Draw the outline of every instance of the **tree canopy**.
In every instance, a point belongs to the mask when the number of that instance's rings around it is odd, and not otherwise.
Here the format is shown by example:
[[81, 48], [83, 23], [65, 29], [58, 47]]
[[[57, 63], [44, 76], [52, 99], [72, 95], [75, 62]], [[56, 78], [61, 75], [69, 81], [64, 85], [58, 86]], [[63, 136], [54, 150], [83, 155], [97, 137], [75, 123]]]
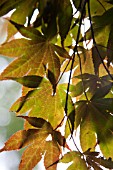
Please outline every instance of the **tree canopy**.
[[[25, 147], [19, 166], [19, 170], [32, 170], [43, 157], [45, 169], [52, 170], [56, 170], [59, 163], [71, 163], [66, 170], [87, 170], [91, 168], [95, 170], [102, 170], [104, 167], [108, 169], [113, 169], [113, 81], [113, 8], [113, 4], [112, 0], [28, 0], [0, 0], [0, 17], [4, 17], [7, 23], [7, 37], [5, 41], [0, 47], [0, 55], [14, 59], [0, 75], [0, 80], [12, 80], [16, 81], [22, 85], [22, 96], [11, 106], [10, 110], [16, 113], [17, 117], [24, 120], [24, 129], [16, 132], [6, 142], [0, 152], [6, 151], [17, 150]], [[79, 149], [76, 139], [76, 133], [80, 128], [79, 137], [81, 149]], [[71, 149], [67, 138], [71, 138], [76, 149]], [[6, 17], [6, 13], [13, 11], [11, 17]], [[15, 34], [19, 32], [22, 36], [19, 38], [15, 38]], [[96, 147], [99, 146], [103, 156], [102, 157]], [[35, 12], [36, 19], [33, 18]], [[86, 28], [88, 22], [90, 26]], [[67, 152], [63, 152], [66, 148]], [[68, 81], [63, 81], [64, 78]], [[63, 133], [61, 129], [64, 129]]]

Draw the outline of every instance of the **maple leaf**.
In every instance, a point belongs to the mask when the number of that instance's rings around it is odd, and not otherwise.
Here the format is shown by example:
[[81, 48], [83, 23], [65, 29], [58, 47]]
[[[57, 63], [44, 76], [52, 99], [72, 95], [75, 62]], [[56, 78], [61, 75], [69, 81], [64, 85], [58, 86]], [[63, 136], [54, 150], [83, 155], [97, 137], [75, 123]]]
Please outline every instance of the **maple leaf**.
[[73, 170], [71, 169], [79, 170], [77, 169], [84, 170], [88, 170], [87, 166], [86, 165], [85, 160], [81, 158], [81, 154], [79, 152], [73, 151], [71, 152], [69, 152], [63, 156], [63, 158], [58, 162], [67, 163], [72, 162], [70, 166], [69, 166], [67, 170]]
[[[111, 91], [112, 85], [111, 79], [109, 75], [107, 75], [100, 77], [96, 75], [92, 74], [84, 73], [84, 74], [72, 77], [74, 78], [72, 79], [78, 79], [74, 81], [78, 81], [77, 82], [75, 86], [71, 92], [73, 97], [75, 97], [83, 94], [85, 89], [86, 92], [87, 90], [87, 95], [90, 99], [95, 94], [97, 98], [97, 94], [100, 95], [101, 95], [101, 97], [105, 96], [107, 94]], [[79, 80], [83, 79], [82, 80], [82, 81]], [[101, 90], [101, 94], [100, 92]], [[96, 91], [96, 95], [95, 93]]]
[[[46, 148], [45, 146], [46, 154], [45, 152], [44, 162], [45, 168], [47, 168], [49, 170], [56, 170], [57, 164], [52, 165], [53, 163], [59, 160], [59, 156], [61, 152], [59, 147], [57, 143], [53, 141], [50, 141], [46, 142]], [[51, 165], [53, 166], [50, 166]]]
[[[113, 140], [112, 136], [113, 128], [113, 118], [111, 114], [112, 112], [113, 114], [113, 106], [112, 108], [113, 99], [107, 98], [96, 98], [96, 99], [92, 97], [91, 101], [88, 102], [87, 100], [80, 101], [76, 102], [76, 118], [75, 116], [76, 128], [80, 123], [81, 133], [81, 144], [83, 151], [87, 150], [91, 145], [93, 149], [96, 141], [95, 132], [97, 135], [97, 137], [100, 142], [99, 144], [102, 152], [106, 155], [106, 157], [110, 156], [113, 157], [112, 149]], [[87, 139], [85, 140], [84, 141], [84, 136]], [[89, 127], [90, 129], [92, 131], [89, 131]], [[102, 111], [101, 109], [102, 107]], [[85, 131], [84, 129], [85, 127]], [[92, 135], [92, 139], [91, 137]], [[95, 97], [95, 94], [94, 95]]]
[[[35, 167], [37, 163], [41, 160], [42, 156], [43, 154], [44, 156], [44, 164], [46, 169], [48, 167], [49, 170], [53, 169], [56, 170], [56, 165], [50, 166], [52, 164], [58, 160], [59, 158], [60, 152], [61, 154], [60, 146], [55, 138], [55, 133], [58, 133], [52, 130], [54, 129], [52, 127], [50, 123], [41, 118], [31, 117], [33, 118], [26, 116], [20, 116], [23, 118], [27, 120], [31, 125], [35, 127], [35, 129], [23, 130], [21, 130], [12, 135], [5, 144], [5, 145], [1, 150], [0, 148], [0, 152], [7, 151], [16, 150], [20, 149], [24, 147], [27, 147], [23, 153], [19, 167], [20, 170], [30, 170]], [[53, 135], [53, 131], [54, 132], [54, 140], [50, 141], [46, 141], [46, 137], [47, 138], [49, 134]], [[45, 152], [45, 156], [44, 154]], [[61, 137], [62, 139], [62, 136]]]
[[43, 83], [42, 83], [41, 87], [30, 91], [24, 96], [23, 96], [14, 103], [10, 110], [12, 111], [16, 111], [18, 116], [19, 115], [20, 115], [29, 111], [29, 116], [35, 117], [39, 117], [43, 118], [51, 123], [54, 128], [58, 127], [57, 126], [63, 118], [64, 116], [64, 111], [62, 103], [62, 99], [60, 93], [61, 92], [57, 89], [56, 95], [53, 96], [52, 93], [52, 88], [51, 84], [47, 81]]
[[[34, 28], [25, 27], [21, 25], [17, 24], [15, 24], [17, 29], [21, 32], [23, 36], [28, 36], [26, 37], [31, 39], [24, 39], [24, 38], [16, 40], [12, 40], [12, 41], [5, 44], [0, 48], [0, 54], [10, 57], [16, 58], [3, 72], [1, 75], [2, 78], [0, 79], [5, 79], [5, 77], [21, 77], [25, 75], [33, 75], [44, 76], [45, 74], [45, 67], [47, 68], [48, 72], [48, 77], [53, 85], [54, 88], [60, 74], [60, 67], [61, 65], [59, 56], [63, 57], [65, 59], [70, 57], [66, 51], [62, 48], [58, 46], [53, 44], [49, 41], [44, 38], [39, 31]], [[14, 23], [13, 20], [12, 23]]]

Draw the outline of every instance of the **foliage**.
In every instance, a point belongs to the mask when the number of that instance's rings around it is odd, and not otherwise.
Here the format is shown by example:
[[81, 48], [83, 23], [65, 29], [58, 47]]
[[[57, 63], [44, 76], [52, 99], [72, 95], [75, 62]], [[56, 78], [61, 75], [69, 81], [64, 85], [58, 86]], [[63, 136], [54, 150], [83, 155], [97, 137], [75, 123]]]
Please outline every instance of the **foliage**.
[[[58, 163], [71, 163], [67, 170], [79, 169], [84, 170], [92, 168], [95, 170], [100, 170], [104, 167], [109, 169], [113, 169], [113, 96], [113, 25], [112, 21], [113, 11], [113, 3], [109, 0], [71, 0], [47, 0], [2, 0], [0, 3], [0, 16], [3, 16], [12, 10], [15, 9], [10, 18], [5, 18], [7, 21], [7, 27], [8, 33], [6, 41], [0, 47], [0, 54], [14, 59], [4, 71], [0, 74], [0, 80], [13, 80], [22, 84], [22, 95], [12, 106], [9, 110], [16, 112], [17, 117], [25, 119], [24, 130], [18, 131], [9, 138], [0, 152], [6, 151], [17, 150], [25, 147], [18, 170], [32, 170], [43, 157], [44, 159], [44, 165], [47, 170], [56, 170]], [[80, 126], [80, 143], [82, 151], [78, 147], [76, 141], [76, 133]], [[68, 83], [60, 83], [64, 74], [69, 71]], [[67, 139], [70, 136], [77, 150], [71, 150]], [[85, 32], [83, 27], [87, 17], [90, 23], [90, 28]], [[36, 20], [31, 24], [32, 17], [35, 10], [38, 10]], [[14, 38], [18, 31], [23, 37], [18, 39]], [[102, 158], [99, 154], [96, 149], [99, 146], [103, 156]], [[64, 128], [64, 135], [60, 132], [62, 125]], [[64, 147], [69, 151], [64, 154]], [[91, 48], [87, 47], [90, 43]], [[73, 11], [75, 6], [76, 11]], [[27, 116], [23, 115], [27, 113]]]

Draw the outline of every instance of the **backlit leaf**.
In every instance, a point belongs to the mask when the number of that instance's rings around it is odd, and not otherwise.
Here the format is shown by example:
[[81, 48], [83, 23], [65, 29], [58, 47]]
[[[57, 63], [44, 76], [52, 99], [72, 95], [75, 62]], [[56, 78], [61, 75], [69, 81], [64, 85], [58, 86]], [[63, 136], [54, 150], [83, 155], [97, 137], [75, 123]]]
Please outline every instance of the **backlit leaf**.
[[34, 117], [40, 117], [51, 122], [51, 123], [53, 127], [57, 127], [57, 126], [63, 118], [64, 116], [64, 112], [62, 104], [62, 99], [59, 93], [61, 92], [57, 91], [56, 95], [53, 96], [52, 93], [52, 89], [51, 85], [47, 82], [48, 83], [45, 83], [38, 89], [33, 90], [28, 92], [26, 96], [24, 96], [17, 100], [17, 101], [11, 108], [12, 111], [16, 111], [18, 116], [19, 115], [25, 113], [27, 111], [29, 111], [29, 116]]
[[107, 54], [108, 60], [107, 58], [108, 62], [108, 66], [110, 66], [111, 61], [113, 64], [113, 50], [112, 45], [113, 41], [112, 43], [113, 39], [113, 25], [111, 25], [111, 27], [108, 40], [107, 49]]
[[54, 131], [53, 134], [53, 139], [58, 142], [59, 145], [64, 146], [65, 146], [66, 141], [64, 137], [65, 136], [62, 136], [60, 132], [56, 131]]
[[92, 97], [91, 100], [95, 99], [102, 98], [106, 95], [108, 94], [112, 87], [113, 86], [112, 83], [109, 84], [103, 87], [97, 89], [95, 93]]
[[[45, 152], [44, 162], [45, 168], [47, 168], [49, 170], [56, 170], [57, 164], [54, 164], [55, 162], [59, 160], [59, 156], [61, 152], [58, 145], [56, 145], [58, 144], [52, 141], [48, 141], [47, 143], [46, 141], [46, 148], [45, 146], [46, 154]], [[52, 165], [53, 164], [55, 165]]]
[[19, 166], [19, 170], [30, 170], [34, 168], [41, 159], [42, 157], [41, 152], [42, 154], [43, 144], [46, 142], [40, 141], [41, 146], [40, 144], [39, 146], [37, 142], [37, 146], [36, 143], [28, 147], [24, 152], [22, 156], [21, 161]]
[[37, 129], [28, 129], [30, 130], [25, 131], [27, 130], [21, 130], [17, 132], [10, 137], [5, 144], [5, 145], [0, 151], [1, 152], [6, 151], [17, 150], [29, 145], [30, 144], [34, 143], [34, 141], [40, 142], [43, 138], [44, 141], [47, 137], [48, 135], [49, 134], [47, 130], [45, 131], [41, 130], [43, 131], [41, 131]]
[[81, 156], [78, 152], [72, 151], [74, 152], [70, 152], [64, 155], [62, 159], [61, 158], [60, 162], [65, 163], [67, 163], [72, 162], [72, 163], [68, 168], [67, 170], [75, 170], [73, 169], [78, 170], [78, 169], [83, 170], [88, 170], [87, 166], [86, 165], [85, 160], [81, 158]]
[[[99, 103], [98, 99], [93, 100], [95, 101], [89, 101], [91, 102], [85, 101], [81, 101], [77, 102], [78, 106], [76, 106], [76, 115], [75, 117], [76, 127], [80, 124], [81, 128], [82, 127], [84, 122], [86, 123], [84, 128], [86, 129], [82, 131], [81, 132], [81, 137], [83, 134], [83, 137], [85, 132], [86, 132], [86, 136], [84, 137], [90, 136], [90, 133], [95, 139], [94, 134], [95, 133], [97, 134], [97, 138], [100, 142], [99, 144], [101, 148], [101, 150], [107, 158], [109, 154], [110, 157], [113, 157], [112, 151], [111, 147], [112, 149], [113, 138], [112, 134], [113, 130], [113, 117], [108, 113], [110, 112], [111, 114], [111, 109], [109, 112], [109, 108], [110, 110], [112, 104], [112, 100], [110, 101], [107, 99], [110, 102], [108, 104], [106, 100], [106, 99], [101, 99]], [[90, 143], [90, 140], [92, 139], [88, 139], [88, 146], [89, 148], [93, 147], [95, 142]], [[87, 141], [81, 140], [81, 145], [83, 145], [87, 151], [86, 145]], [[101, 108], [103, 107], [102, 111], [101, 112]], [[90, 132], [90, 129], [91, 127], [92, 130]], [[98, 105], [95, 103], [98, 102]], [[89, 122], [89, 123], [87, 122], [88, 120]], [[102, 100], [102, 104], [101, 102]], [[89, 126], [90, 124], [90, 128]], [[91, 147], [90, 146], [91, 144]]]
[[87, 111], [84, 113], [88, 115], [86, 116], [85, 117], [81, 123], [80, 128], [80, 140], [81, 146], [83, 151], [85, 151], [90, 148], [91, 148], [93, 151], [96, 143], [96, 137], [94, 128], [91, 117], [90, 118], [90, 113], [88, 113]]
[[94, 168], [96, 170], [102, 170], [102, 169], [98, 164], [91, 160], [93, 159], [89, 157], [86, 158], [88, 164]]
[[[69, 55], [60, 47], [58, 47], [43, 39], [40, 42], [40, 38], [34, 41], [32, 40], [18, 39], [20, 40], [14, 40], [6, 44], [0, 48], [0, 54], [5, 55], [11, 57], [19, 57], [11, 63], [4, 71], [1, 76], [4, 77], [15, 77], [15, 76], [19, 77], [23, 76], [27, 74], [32, 75], [44, 76], [45, 71], [44, 66], [48, 68], [49, 71], [52, 75], [52, 77], [50, 76], [49, 75], [50, 81], [53, 85], [53, 87], [56, 83], [58, 79], [60, 72], [60, 60], [58, 56], [60, 53], [65, 58], [69, 57], [70, 59]], [[56, 53], [57, 51], [58, 55]]]

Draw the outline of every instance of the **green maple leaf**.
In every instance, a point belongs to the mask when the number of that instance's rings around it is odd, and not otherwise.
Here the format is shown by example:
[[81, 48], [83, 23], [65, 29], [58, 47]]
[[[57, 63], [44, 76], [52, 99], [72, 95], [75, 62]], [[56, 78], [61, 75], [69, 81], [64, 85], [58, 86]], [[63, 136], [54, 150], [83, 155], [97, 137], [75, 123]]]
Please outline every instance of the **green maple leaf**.
[[11, 108], [11, 111], [16, 111], [18, 116], [19, 115], [20, 115], [28, 111], [29, 111], [29, 116], [35, 117], [39, 117], [43, 118], [47, 120], [51, 123], [54, 128], [60, 123], [64, 116], [64, 110], [62, 102], [62, 97], [61, 99], [60, 91], [57, 89], [56, 95], [53, 96], [52, 93], [52, 88], [51, 84], [47, 81], [46, 81], [38, 88], [30, 91], [24, 96], [23, 96], [15, 102]]
[[[76, 114], [75, 118], [76, 124], [76, 128], [80, 123], [81, 131], [81, 144], [82, 148], [84, 151], [91, 147], [93, 148], [96, 140], [95, 133], [97, 134], [97, 139], [101, 142], [99, 143], [102, 153], [107, 157], [111, 156], [113, 158], [112, 146], [113, 144], [113, 138], [112, 134], [113, 130], [113, 118], [111, 114], [112, 112], [113, 114], [113, 109], [112, 105], [113, 103], [113, 99], [111, 98], [94, 98], [92, 97], [91, 101], [78, 101], [76, 104]], [[101, 109], [102, 107], [102, 111]], [[95, 97], [95, 94], [94, 95]], [[85, 139], [87, 140], [84, 140]]]
[[67, 163], [72, 162], [72, 164], [66, 169], [69, 170], [79, 170], [77, 169], [84, 170], [88, 170], [88, 168], [87, 167], [84, 159], [82, 159], [80, 153], [73, 151], [71, 152], [69, 152], [63, 156], [63, 157], [60, 161], [60, 162], [65, 163]]

